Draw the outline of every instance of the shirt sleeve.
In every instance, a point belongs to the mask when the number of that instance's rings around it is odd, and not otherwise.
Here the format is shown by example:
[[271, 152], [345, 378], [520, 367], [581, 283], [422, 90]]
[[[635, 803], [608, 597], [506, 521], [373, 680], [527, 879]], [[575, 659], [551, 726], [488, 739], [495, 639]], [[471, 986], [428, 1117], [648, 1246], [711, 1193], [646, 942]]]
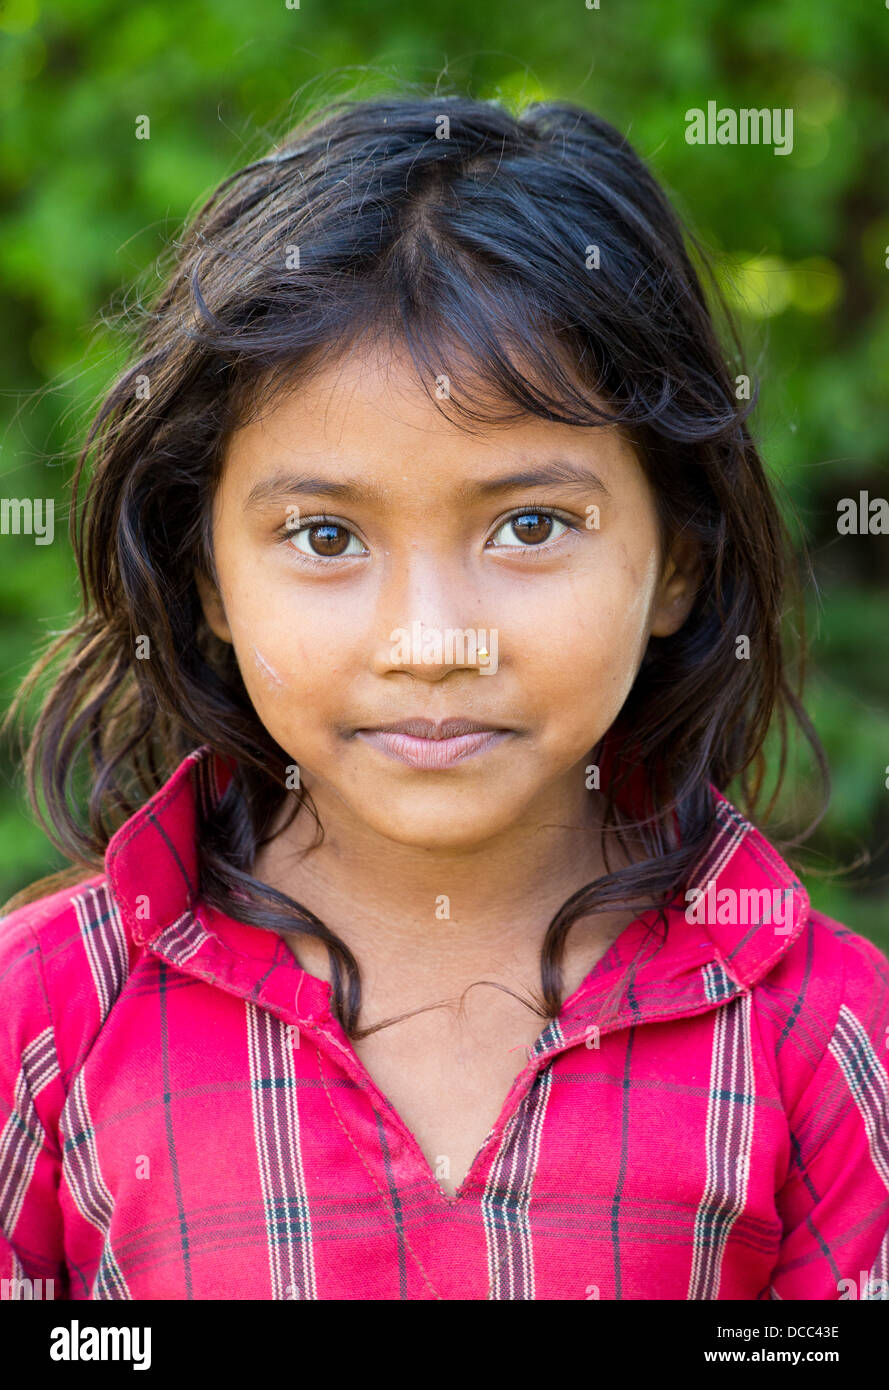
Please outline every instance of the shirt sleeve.
[[889, 1084], [887, 1080], [887, 1052], [889, 1048], [889, 961], [871, 942], [850, 932], [843, 942], [844, 976], [840, 1004], [826, 1045], [811, 1078], [789, 1116], [791, 1155], [786, 1182], [776, 1197], [783, 1226], [782, 1244], [770, 1283], [769, 1296], [774, 1299], [825, 1300], [889, 1298]]
[[57, 1130], [58, 1115], [65, 1098], [39, 945], [36, 935], [16, 913], [0, 922], [0, 1300], [69, 1298], [59, 1191], [62, 1159]]

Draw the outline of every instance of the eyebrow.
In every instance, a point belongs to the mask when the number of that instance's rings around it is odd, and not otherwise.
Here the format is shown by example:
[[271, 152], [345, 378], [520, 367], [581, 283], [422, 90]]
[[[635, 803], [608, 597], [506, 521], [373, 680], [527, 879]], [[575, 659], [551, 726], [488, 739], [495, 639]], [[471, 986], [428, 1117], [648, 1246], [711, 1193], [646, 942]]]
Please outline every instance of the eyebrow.
[[[593, 470], [567, 460], [556, 459], [536, 467], [490, 479], [465, 481], [456, 490], [457, 502], [469, 504], [515, 489], [555, 486], [578, 495], [588, 495], [591, 491], [610, 496], [608, 488]], [[388, 500], [386, 489], [359, 479], [332, 480], [326, 477], [279, 472], [253, 485], [244, 504], [249, 508], [296, 495], [321, 496], [355, 504], [384, 506]]]

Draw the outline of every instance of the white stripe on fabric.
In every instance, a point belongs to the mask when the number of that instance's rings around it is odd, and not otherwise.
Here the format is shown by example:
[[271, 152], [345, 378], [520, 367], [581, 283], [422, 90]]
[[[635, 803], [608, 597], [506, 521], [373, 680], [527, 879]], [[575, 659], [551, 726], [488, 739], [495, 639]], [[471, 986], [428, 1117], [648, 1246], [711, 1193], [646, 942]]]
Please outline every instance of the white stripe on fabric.
[[746, 1202], [754, 1125], [753, 1104], [753, 1072], [751, 1030], [751, 996], [747, 992], [714, 1013], [709, 1099], [705, 1130], [707, 1176], [694, 1227], [692, 1262], [687, 1299], [714, 1299], [718, 1296], [723, 1258], [730, 1231]]
[[255, 1147], [265, 1215], [272, 1298], [276, 1300], [317, 1299], [311, 1224], [300, 1141], [300, 1128], [292, 1048], [288, 1026], [276, 1016], [246, 1000], [247, 1041]]

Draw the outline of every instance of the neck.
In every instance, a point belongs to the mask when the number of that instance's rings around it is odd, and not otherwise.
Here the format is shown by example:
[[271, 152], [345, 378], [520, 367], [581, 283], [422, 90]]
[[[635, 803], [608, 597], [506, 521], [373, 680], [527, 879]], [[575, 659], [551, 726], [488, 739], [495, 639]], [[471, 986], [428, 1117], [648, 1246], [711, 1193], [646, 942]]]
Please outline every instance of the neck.
[[[307, 811], [301, 810], [290, 825], [259, 851], [253, 874], [310, 909], [351, 948], [369, 988], [379, 999], [462, 988], [482, 976], [540, 990], [539, 956], [548, 924], [565, 899], [606, 872], [601, 855], [601, 798], [586, 793], [572, 805], [551, 803], [531, 810], [518, 826], [471, 849], [450, 852], [386, 841], [344, 810], [339, 798], [326, 798], [323, 787], [313, 786], [310, 792], [326, 834], [321, 845], [310, 849], [317, 827]], [[633, 914], [617, 911], [591, 915], [571, 928], [562, 962], [565, 993], [571, 993]], [[305, 970], [330, 981], [327, 948], [317, 939], [289, 936], [285, 938]], [[631, 862], [615, 843], [612, 868]], [[280, 826], [289, 811], [284, 806], [275, 827]]]

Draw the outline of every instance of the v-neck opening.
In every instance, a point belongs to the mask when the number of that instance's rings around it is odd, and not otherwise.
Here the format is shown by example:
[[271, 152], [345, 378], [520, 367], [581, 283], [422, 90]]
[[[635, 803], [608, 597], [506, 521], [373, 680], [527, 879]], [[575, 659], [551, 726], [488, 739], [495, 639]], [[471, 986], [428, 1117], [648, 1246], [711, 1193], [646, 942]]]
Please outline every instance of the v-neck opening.
[[[263, 975], [264, 988], [251, 991], [255, 1003], [287, 1007], [277, 970], [283, 965], [294, 984], [288, 1009], [318, 1042], [319, 1052], [333, 1050], [336, 1060], [368, 1094], [375, 1111], [394, 1125], [411, 1150], [417, 1170], [428, 1181], [449, 1209], [454, 1210], [479, 1183], [479, 1170], [494, 1139], [502, 1140], [511, 1119], [518, 1114], [537, 1076], [554, 1056], [581, 1041], [576, 1025], [563, 1028], [565, 1021], [579, 1017], [574, 1008], [586, 1001], [599, 980], [626, 968], [624, 944], [644, 924], [645, 913], [625, 925], [561, 1006], [558, 1016], [544, 1023], [532, 1044], [526, 1044], [527, 1058], [502, 1097], [493, 1125], [480, 1143], [459, 1186], [451, 1196], [442, 1186], [414, 1131], [364, 1063], [332, 1009], [331, 984], [303, 968], [289, 943], [277, 933], [239, 920], [203, 904], [197, 912], [233, 962], [231, 982], [235, 986], [244, 976], [238, 960], [270, 967]], [[330, 1090], [327, 1095], [341, 1124], [352, 1133]], [[277, 982], [272, 998], [268, 991]], [[328, 1047], [319, 1045], [323, 1036]]]
[[[328, 1022], [334, 1026], [339, 1037], [328, 1035], [341, 1051], [346, 1047], [350, 1063], [364, 1085], [368, 1083], [402, 1133], [408, 1140], [420, 1169], [449, 1208], [455, 1209], [478, 1182], [478, 1170], [492, 1141], [499, 1136], [501, 1140], [511, 1119], [517, 1115], [541, 1070], [552, 1061], [557, 1049], [550, 1048], [546, 1035], [554, 1030], [572, 1006], [586, 995], [597, 978], [621, 968], [622, 964], [617, 948], [642, 921], [641, 915], [625, 925], [574, 990], [563, 1002], [558, 1015], [543, 1025], [533, 1043], [528, 1045], [526, 1062], [516, 1075], [503, 1096], [494, 1122], [479, 1145], [461, 1182], [452, 1196], [443, 1188], [413, 1129], [371, 1073], [337, 1019], [330, 1012]], [[295, 954], [290, 951], [294, 966], [304, 974], [309, 974], [297, 961]], [[578, 1043], [578, 1039], [563, 1039], [561, 1050]], [[337, 1108], [339, 1121], [346, 1126], [346, 1121]], [[315, 976], [309, 977], [319, 984], [326, 984]], [[332, 1094], [328, 1092], [330, 1103], [335, 1106]], [[519, 1089], [523, 1093], [516, 1101]]]

